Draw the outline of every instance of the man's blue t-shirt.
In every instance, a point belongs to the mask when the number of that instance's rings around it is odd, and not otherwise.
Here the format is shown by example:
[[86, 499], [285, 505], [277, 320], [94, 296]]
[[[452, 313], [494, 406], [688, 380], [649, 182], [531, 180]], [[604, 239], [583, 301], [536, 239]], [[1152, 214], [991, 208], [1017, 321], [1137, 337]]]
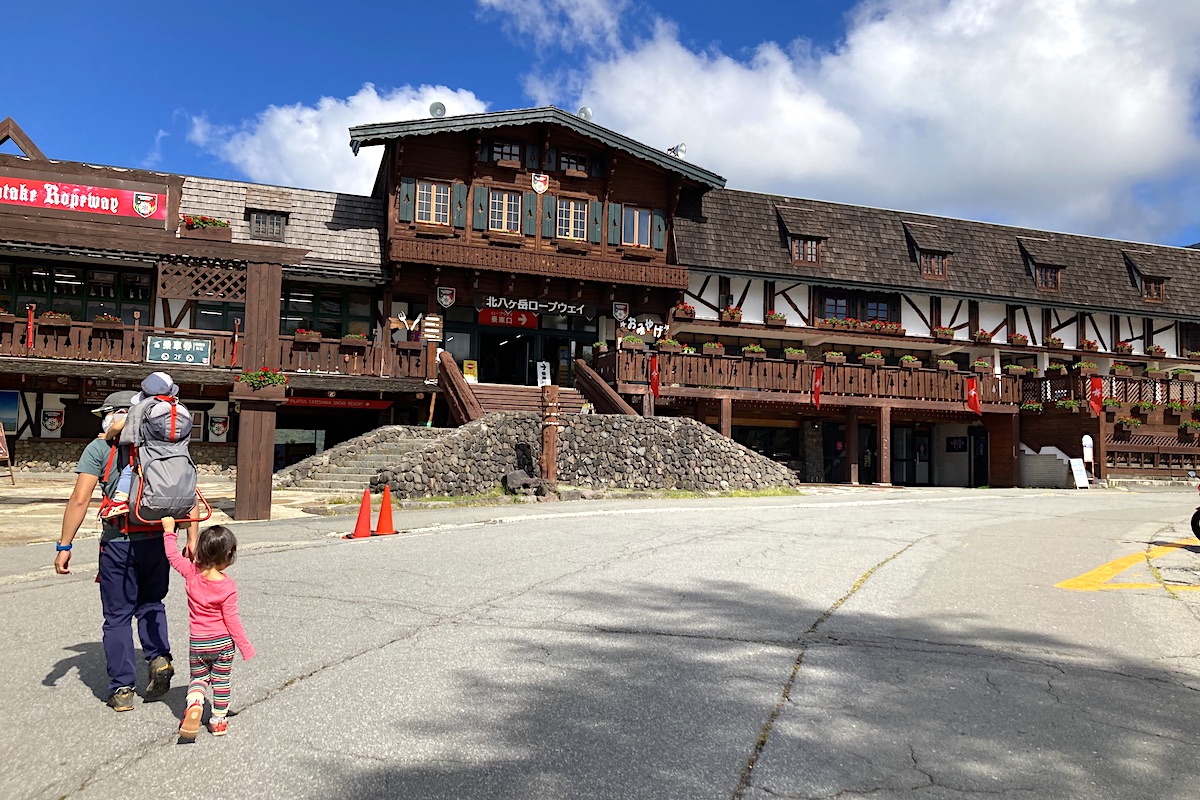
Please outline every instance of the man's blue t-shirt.
[[[101, 437], [90, 441], [80, 457], [74, 472], [96, 476], [101, 490], [105, 497], [111, 497], [115, 491], [123, 462], [119, 450], [113, 457], [113, 461], [106, 480], [104, 475], [113, 446]], [[118, 538], [124, 538], [117, 525], [105, 520], [102, 523], [101, 543]], [[130, 540], [148, 539], [152, 534], [144, 533], [135, 533], [128, 535]]]

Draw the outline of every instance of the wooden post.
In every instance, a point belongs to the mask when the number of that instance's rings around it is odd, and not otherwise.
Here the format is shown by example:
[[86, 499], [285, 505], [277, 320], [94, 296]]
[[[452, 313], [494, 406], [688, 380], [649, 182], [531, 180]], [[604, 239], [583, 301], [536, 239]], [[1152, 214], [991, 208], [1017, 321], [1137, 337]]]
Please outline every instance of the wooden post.
[[731, 438], [732, 416], [732, 402], [731, 398], [725, 397], [720, 399], [719, 433], [726, 438]]
[[852, 408], [848, 410], [846, 426], [846, 456], [848, 468], [848, 480], [851, 485], [859, 485], [859, 440], [860, 436], [858, 412], [857, 408]]
[[653, 394], [647, 390], [646, 394], [642, 395], [642, 404], [641, 415], [645, 418], [651, 418], [655, 416], [655, 400]]
[[[240, 520], [270, 520], [277, 401], [241, 400], [240, 407], [234, 518]], [[243, 369], [254, 371], [264, 367], [280, 368], [281, 360], [278, 336], [282, 269], [280, 265], [252, 263], [247, 265], [246, 325], [241, 360]]]
[[559, 409], [559, 386], [551, 384], [542, 387], [541, 399], [542, 411], [542, 428], [540, 470], [543, 483], [553, 485], [557, 483], [557, 452]]
[[879, 425], [879, 467], [878, 472], [880, 485], [891, 485], [891, 406], [883, 405], [880, 410]]

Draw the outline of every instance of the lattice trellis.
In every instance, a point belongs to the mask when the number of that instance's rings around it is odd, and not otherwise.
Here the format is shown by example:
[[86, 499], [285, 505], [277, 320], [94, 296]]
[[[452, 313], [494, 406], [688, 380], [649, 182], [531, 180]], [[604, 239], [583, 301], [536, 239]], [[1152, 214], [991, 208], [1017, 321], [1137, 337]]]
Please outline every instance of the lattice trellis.
[[247, 290], [247, 271], [244, 265], [231, 266], [226, 263], [202, 263], [189, 260], [181, 263], [161, 262], [159, 272], [158, 296], [162, 298], [222, 302], [245, 303]]

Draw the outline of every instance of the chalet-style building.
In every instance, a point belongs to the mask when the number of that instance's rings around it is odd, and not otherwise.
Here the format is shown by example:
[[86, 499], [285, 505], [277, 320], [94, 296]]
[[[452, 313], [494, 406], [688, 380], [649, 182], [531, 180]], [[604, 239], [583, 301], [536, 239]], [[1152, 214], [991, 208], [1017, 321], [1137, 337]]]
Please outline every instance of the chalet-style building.
[[[461, 424], [494, 410], [537, 408], [537, 383], [561, 384], [564, 411], [692, 416], [796, 470], [802, 480], [917, 485], [1052, 485], [1092, 437], [1095, 476], [1185, 474], [1198, 460], [1192, 356], [1200, 357], [1200, 252], [723, 189], [723, 177], [554, 107], [355, 126], [350, 147], [383, 147], [383, 161], [371, 196], [320, 192], [49, 160], [10, 119], [0, 123], [0, 143], [10, 139], [26, 156], [0, 155], [0, 413], [15, 461], [71, 462], [96, 428], [88, 409], [114, 388], [131, 388], [155, 364], [171, 370], [199, 421], [193, 453], [199, 464], [238, 466], [238, 517], [255, 519], [268, 513], [271, 471], [383, 424]], [[252, 392], [235, 378], [263, 367], [284, 370], [287, 392]]]

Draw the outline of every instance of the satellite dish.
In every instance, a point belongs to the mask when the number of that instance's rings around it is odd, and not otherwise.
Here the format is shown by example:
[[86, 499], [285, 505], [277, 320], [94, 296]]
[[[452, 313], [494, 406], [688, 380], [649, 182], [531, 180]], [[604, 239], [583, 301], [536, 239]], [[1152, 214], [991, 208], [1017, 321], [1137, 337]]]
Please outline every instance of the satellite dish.
[[577, 112], [577, 116], [581, 118], [585, 121], [591, 121], [592, 117], [592, 110], [586, 106], [581, 106]]
[[429, 113], [431, 117], [436, 118], [444, 117], [446, 113], [446, 108], [444, 104], [438, 101], [434, 101], [429, 108]]

